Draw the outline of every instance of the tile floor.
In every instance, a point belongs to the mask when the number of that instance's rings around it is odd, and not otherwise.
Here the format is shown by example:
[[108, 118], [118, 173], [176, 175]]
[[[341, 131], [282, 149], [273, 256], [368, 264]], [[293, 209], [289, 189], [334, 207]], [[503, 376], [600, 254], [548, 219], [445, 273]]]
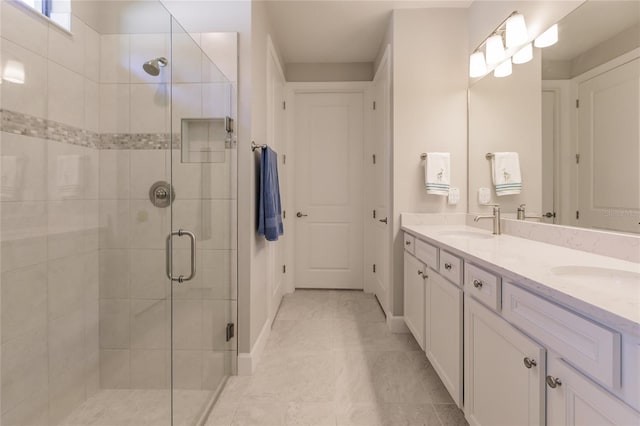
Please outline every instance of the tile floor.
[[[62, 422], [60, 426], [169, 426], [171, 415], [169, 390], [149, 390], [145, 389], [125, 390], [108, 389], [100, 391], [77, 408]], [[211, 391], [186, 390], [177, 390], [174, 394], [174, 426], [192, 426], [198, 421], [208, 402], [213, 395]]]
[[454, 426], [467, 424], [462, 413], [455, 405], [424, 354], [410, 334], [393, 334], [388, 331], [383, 313], [372, 295], [354, 291], [299, 290], [284, 297], [264, 353], [252, 377], [231, 377], [209, 417], [206, 426], [254, 425], [267, 426], [292, 425], [361, 425], [366, 426], [387, 425], [391, 426], [414, 425]]

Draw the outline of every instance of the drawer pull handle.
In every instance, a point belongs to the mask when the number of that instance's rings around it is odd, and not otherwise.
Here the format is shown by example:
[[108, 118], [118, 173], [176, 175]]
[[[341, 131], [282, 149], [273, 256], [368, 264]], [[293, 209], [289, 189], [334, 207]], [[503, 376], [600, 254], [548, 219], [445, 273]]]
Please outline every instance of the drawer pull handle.
[[444, 266], [446, 270], [451, 270], [452, 268], [452, 264], [450, 263], [445, 263]]
[[417, 274], [420, 276], [424, 276], [424, 275], [423, 271], [419, 270], [418, 269]]
[[554, 388], [555, 388], [562, 385], [562, 383], [560, 379], [549, 375], [549, 376], [546, 377], [546, 381], [549, 387]]
[[523, 360], [524, 364], [526, 368], [530, 369], [535, 366], [537, 366], [537, 362], [535, 360], [528, 357], [525, 357]]
[[481, 289], [483, 285], [482, 281], [475, 279], [474, 278], [473, 283], [474, 287], [478, 289]]
[[409, 241], [405, 241], [405, 243], [407, 246], [411, 245], [411, 242]]

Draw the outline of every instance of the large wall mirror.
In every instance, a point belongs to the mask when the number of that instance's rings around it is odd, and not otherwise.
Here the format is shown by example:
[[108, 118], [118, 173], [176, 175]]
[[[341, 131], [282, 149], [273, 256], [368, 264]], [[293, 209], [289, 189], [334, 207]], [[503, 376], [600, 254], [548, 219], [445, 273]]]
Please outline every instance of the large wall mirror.
[[[558, 23], [559, 42], [544, 49], [534, 49], [534, 60], [522, 65], [514, 65], [512, 75], [498, 79], [490, 73], [469, 88], [469, 213], [485, 212], [489, 209], [479, 202], [479, 188], [490, 188], [491, 203], [500, 203], [504, 217], [515, 217], [518, 206], [525, 203], [528, 220], [630, 233], [640, 233], [640, 1], [606, 1], [588, 0]], [[521, 194], [497, 196], [492, 178], [491, 161], [485, 155], [494, 152], [518, 152], [522, 179]]]

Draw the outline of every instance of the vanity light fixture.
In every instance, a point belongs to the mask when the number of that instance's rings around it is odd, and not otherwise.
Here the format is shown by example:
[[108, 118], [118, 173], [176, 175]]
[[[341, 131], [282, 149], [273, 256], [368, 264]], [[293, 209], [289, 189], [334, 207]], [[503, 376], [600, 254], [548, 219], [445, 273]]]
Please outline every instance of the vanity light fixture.
[[529, 62], [533, 57], [533, 52], [532, 43], [528, 43], [512, 56], [512, 62], [515, 64], [523, 64]]
[[558, 39], [558, 26], [556, 23], [535, 39], [534, 43], [535, 47], [540, 48], [548, 47], [557, 43]]
[[528, 33], [524, 17], [523, 15], [515, 11], [506, 21], [506, 32], [505, 36], [507, 48], [513, 48], [522, 45], [528, 41]]
[[475, 51], [470, 57], [470, 77], [474, 78], [484, 76], [487, 72], [487, 65], [485, 61], [484, 53], [480, 51]]
[[506, 77], [512, 74], [512, 63], [511, 58], [509, 58], [497, 66], [494, 70], [494, 76], [499, 78], [504, 77]]
[[488, 64], [495, 64], [499, 63], [503, 61], [505, 57], [505, 51], [503, 43], [502, 36], [499, 34], [494, 33], [493, 35], [489, 37], [486, 41], [486, 60]]

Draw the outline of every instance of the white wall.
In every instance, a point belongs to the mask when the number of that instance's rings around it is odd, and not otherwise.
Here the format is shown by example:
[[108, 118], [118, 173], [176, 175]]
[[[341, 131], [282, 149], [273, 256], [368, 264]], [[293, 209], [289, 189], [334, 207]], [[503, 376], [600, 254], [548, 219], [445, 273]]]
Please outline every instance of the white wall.
[[354, 62], [350, 63], [286, 63], [286, 78], [288, 82], [351, 81], [372, 81], [374, 76], [373, 64], [370, 62]]
[[448, 213], [467, 212], [467, 207], [464, 195], [457, 206], [447, 206], [445, 197], [426, 194], [424, 187], [424, 165], [420, 158], [420, 153], [434, 151], [451, 152], [451, 184], [460, 188], [461, 194], [466, 194], [467, 178], [467, 108], [466, 95], [468, 78], [467, 67], [467, 11], [463, 9], [417, 9], [394, 11], [393, 18], [393, 214], [394, 231], [393, 252], [393, 315], [402, 315], [403, 308], [402, 236], [400, 232], [400, 212]]
[[[515, 213], [518, 205], [525, 202], [528, 213], [540, 212], [541, 206], [542, 167], [541, 128], [541, 51], [535, 48], [533, 60], [526, 64], [514, 66], [512, 75], [505, 78], [496, 78], [491, 74], [485, 77], [470, 88], [469, 113], [469, 213], [490, 212], [490, 208], [480, 206], [477, 201], [477, 191], [480, 186], [490, 188], [492, 192], [492, 202], [501, 204], [503, 214]], [[491, 163], [485, 159], [485, 153], [497, 151], [514, 151], [519, 153], [523, 187], [521, 194], [496, 197], [491, 178]]]

